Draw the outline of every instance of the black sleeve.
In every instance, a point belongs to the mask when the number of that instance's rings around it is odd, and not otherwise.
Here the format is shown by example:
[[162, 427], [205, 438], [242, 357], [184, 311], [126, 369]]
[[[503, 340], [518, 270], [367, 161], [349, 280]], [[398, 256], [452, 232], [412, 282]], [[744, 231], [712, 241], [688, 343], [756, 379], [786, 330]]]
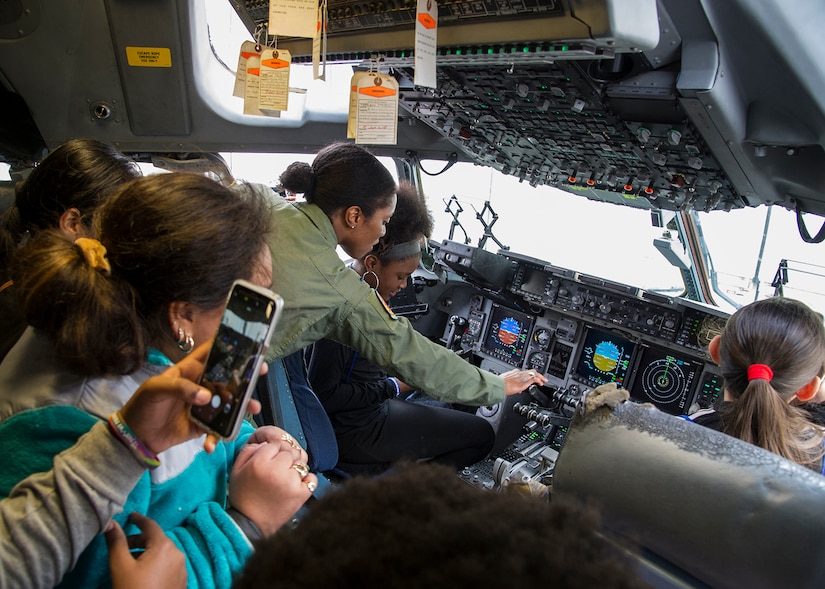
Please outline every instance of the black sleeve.
[[352, 348], [328, 339], [322, 339], [315, 343], [309, 365], [308, 376], [313, 389], [328, 412], [332, 413], [379, 403], [394, 396], [396, 392], [394, 384], [386, 378], [381, 378], [362, 381], [352, 378], [351, 368], [357, 354]]

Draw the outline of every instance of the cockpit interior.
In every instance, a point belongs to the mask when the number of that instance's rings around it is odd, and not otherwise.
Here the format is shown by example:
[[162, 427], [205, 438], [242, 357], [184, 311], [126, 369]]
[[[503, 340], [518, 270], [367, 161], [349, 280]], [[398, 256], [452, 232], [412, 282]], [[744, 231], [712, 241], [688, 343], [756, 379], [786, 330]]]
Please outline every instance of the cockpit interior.
[[[693, 212], [717, 214], [775, 205], [795, 215], [798, 238], [813, 245], [825, 239], [825, 8], [815, 0], [445, 0], [437, 5], [438, 42], [431, 55], [435, 75], [428, 85], [417, 84], [417, 3], [412, 0], [324, 0], [324, 34], [311, 38], [276, 34], [269, 0], [47, 0], [8, 0], [0, 4], [0, 160], [8, 169], [1, 205], [13, 198], [10, 188], [53, 148], [74, 137], [92, 137], [112, 143], [136, 160], [166, 169], [205, 172], [224, 180], [232, 175], [220, 153], [312, 154], [330, 141], [347, 138], [349, 97], [320, 93], [315, 70], [324, 70], [329, 84], [345, 67], [344, 89], [356, 72], [383, 72], [399, 85], [394, 142], [366, 144], [375, 154], [395, 160], [399, 177], [417, 181], [462, 162], [498, 172], [532, 188], [548, 186], [593, 201], [644, 210], [658, 227], [690, 226]], [[553, 264], [554, 251], [525, 252], [491, 246], [487, 230], [479, 244], [433, 235], [425, 262], [391, 305], [418, 330], [483, 369], [499, 374], [515, 368], [540, 372], [548, 383], [476, 411], [494, 426], [497, 444], [488, 458], [458, 473], [468, 484], [491, 491], [527, 479], [550, 485], [572, 421], [593, 388], [613, 381], [630, 392], [631, 400], [676, 416], [720, 404], [723, 380], [706, 347], [731, 314], [713, 302], [708, 269], [699, 256], [688, 262], [666, 243], [661, 251], [686, 279], [683, 292], [663, 292]], [[231, 91], [237, 64], [219, 50], [220, 23], [239, 22], [231, 37], [290, 53], [293, 69], [304, 71], [306, 81], [290, 80], [287, 110], [249, 115]], [[656, 586], [715, 586], [694, 569], [692, 580], [657, 577]], [[686, 232], [685, 254], [697, 249], [697, 234]], [[142, 62], [135, 48], [157, 53]]]

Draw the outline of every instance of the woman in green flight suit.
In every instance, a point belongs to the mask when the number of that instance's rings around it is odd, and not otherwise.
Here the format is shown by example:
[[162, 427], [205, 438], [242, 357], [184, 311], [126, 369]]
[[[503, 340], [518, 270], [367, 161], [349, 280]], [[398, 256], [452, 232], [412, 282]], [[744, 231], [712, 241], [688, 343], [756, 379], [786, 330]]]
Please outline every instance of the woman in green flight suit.
[[384, 233], [384, 227], [395, 210], [396, 184], [388, 170], [369, 151], [350, 143], [341, 142], [329, 145], [320, 151], [311, 164], [296, 161], [280, 177], [281, 186], [292, 192], [302, 194], [306, 202], [294, 203], [276, 198], [272, 208], [273, 226], [269, 239], [273, 262], [273, 289], [284, 297], [285, 308], [270, 346], [269, 359], [282, 358], [322, 338], [331, 338], [357, 349], [365, 357], [414, 388], [440, 400], [471, 405], [487, 405], [502, 401], [505, 396], [520, 393], [532, 384], [543, 384], [547, 378], [535, 372], [515, 370], [499, 375], [481, 370], [418, 333], [406, 319], [397, 317], [387, 308], [378, 295], [342, 262], [336, 251], [338, 244], [350, 256], [357, 259], [366, 254]]

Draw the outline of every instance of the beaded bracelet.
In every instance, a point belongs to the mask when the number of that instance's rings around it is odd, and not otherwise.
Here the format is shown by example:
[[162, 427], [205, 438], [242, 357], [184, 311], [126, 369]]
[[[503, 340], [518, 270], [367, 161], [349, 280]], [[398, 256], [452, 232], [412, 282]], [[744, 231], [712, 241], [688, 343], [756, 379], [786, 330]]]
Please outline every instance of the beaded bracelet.
[[119, 411], [111, 414], [108, 418], [109, 427], [113, 434], [131, 450], [138, 460], [151, 470], [156, 469], [160, 464], [160, 459], [146, 447], [123, 420]]

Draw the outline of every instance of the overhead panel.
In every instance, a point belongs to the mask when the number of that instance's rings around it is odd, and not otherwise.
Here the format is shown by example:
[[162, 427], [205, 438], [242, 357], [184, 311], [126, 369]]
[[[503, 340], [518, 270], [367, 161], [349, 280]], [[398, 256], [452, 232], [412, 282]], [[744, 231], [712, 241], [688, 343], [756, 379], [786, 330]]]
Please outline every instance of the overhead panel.
[[[524, 53], [524, 43], [530, 44], [527, 53], [553, 53], [554, 58], [578, 58], [611, 57], [617, 52], [629, 52], [655, 48], [660, 38], [655, 0], [453, 0], [438, 2], [438, 61], [485, 56]], [[414, 48], [415, 0], [333, 0], [328, 3], [328, 61], [348, 61], [367, 58], [377, 52], [390, 59], [406, 59], [411, 63]], [[247, 0], [234, 6], [250, 26], [268, 26], [269, 1]], [[297, 61], [311, 57], [310, 39], [278, 38], [278, 46], [289, 50]]]

